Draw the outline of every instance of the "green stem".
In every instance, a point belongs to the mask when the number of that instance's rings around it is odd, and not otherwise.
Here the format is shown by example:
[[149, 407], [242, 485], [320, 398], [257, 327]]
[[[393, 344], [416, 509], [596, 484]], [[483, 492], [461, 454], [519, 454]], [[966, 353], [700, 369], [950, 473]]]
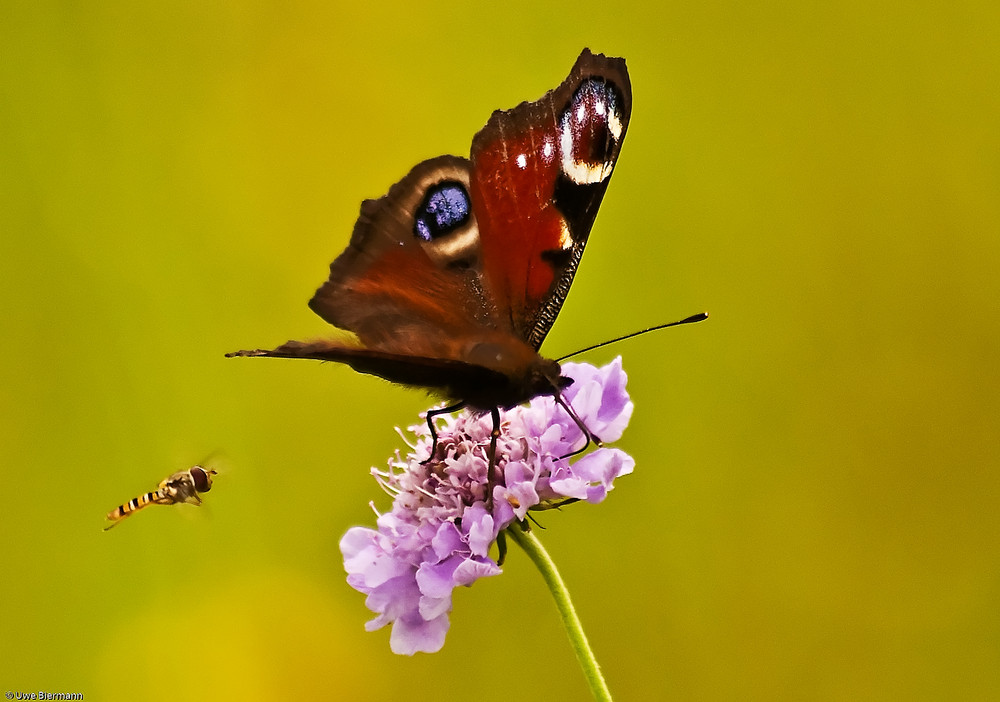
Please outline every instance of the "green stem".
[[505, 531], [528, 555], [535, 564], [552, 593], [572, 645], [594, 697], [598, 701], [611, 702], [612, 698], [597, 661], [587, 639], [571, 601], [569, 593], [554, 563], [533, 532], [523, 530], [519, 524], [514, 524]]

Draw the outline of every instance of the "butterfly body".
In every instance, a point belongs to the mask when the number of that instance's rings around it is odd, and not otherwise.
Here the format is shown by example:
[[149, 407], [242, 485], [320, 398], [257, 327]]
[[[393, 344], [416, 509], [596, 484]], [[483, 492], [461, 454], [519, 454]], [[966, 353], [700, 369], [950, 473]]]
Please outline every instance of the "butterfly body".
[[357, 340], [290, 341], [274, 349], [241, 351], [229, 355], [320, 359], [345, 363], [358, 371], [427, 390], [479, 410], [513, 406], [541, 394], [556, 395], [572, 381], [560, 374], [559, 364], [537, 353], [566, 297], [624, 139], [631, 111], [631, 89], [624, 60], [591, 54], [586, 48], [563, 83], [536, 101], [495, 113], [473, 140], [469, 159], [446, 155], [420, 162], [381, 199], [364, 201], [349, 246], [331, 265], [329, 278], [308, 304], [331, 325], [353, 333]]

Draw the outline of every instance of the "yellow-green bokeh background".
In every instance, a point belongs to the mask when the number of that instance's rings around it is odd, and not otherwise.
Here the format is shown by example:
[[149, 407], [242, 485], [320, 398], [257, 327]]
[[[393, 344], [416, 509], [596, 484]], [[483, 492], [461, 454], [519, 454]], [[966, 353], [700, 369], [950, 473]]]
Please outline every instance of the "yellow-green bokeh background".
[[[436, 655], [403, 658], [388, 653], [387, 631], [366, 634], [363, 597], [345, 585], [336, 542], [349, 525], [372, 523], [368, 500], [387, 505], [367, 471], [400, 444], [391, 427], [412, 422], [427, 399], [345, 369], [302, 362], [225, 360], [224, 351], [323, 334], [326, 327], [304, 304], [349, 236], [361, 198], [379, 196], [420, 158], [464, 152], [492, 110], [536, 98], [563, 78], [582, 46], [627, 58], [635, 93], [630, 132], [574, 288], [546, 347], [550, 355], [707, 308], [712, 319], [592, 354], [592, 361], [623, 354], [637, 413], [621, 444], [638, 463], [605, 504], [546, 516], [543, 538], [562, 567], [617, 700], [987, 699], [1000, 697], [1000, 482], [998, 441], [1000, 316], [1000, 13], [995, 2], [923, 3], [542, 3], [514, 1], [495, 6], [412, 2], [373, 7], [332, 3], [5, 3], [0, 13], [0, 449], [2, 456], [0, 584], [0, 691], [83, 692], [88, 700], [465, 699], [580, 700], [587, 694], [546, 590], [521, 554], [513, 552], [503, 575], [458, 592], [446, 647]], [[225, 468], [204, 508], [151, 509], [109, 533], [101, 533], [105, 511], [216, 450]]]

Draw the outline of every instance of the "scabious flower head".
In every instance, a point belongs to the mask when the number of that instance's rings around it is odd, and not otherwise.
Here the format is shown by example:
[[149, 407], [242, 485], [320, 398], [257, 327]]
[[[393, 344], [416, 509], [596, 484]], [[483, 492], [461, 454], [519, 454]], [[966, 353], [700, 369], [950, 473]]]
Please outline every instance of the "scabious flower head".
[[[377, 529], [352, 527], [340, 541], [348, 583], [367, 596], [366, 605], [378, 615], [365, 625], [370, 632], [392, 622], [391, 650], [396, 653], [436, 652], [442, 647], [449, 624], [452, 590], [458, 585], [470, 586], [476, 579], [502, 572], [489, 552], [500, 532], [532, 510], [576, 500], [599, 503], [613, 487], [614, 478], [633, 472], [634, 459], [616, 448], [598, 448], [572, 460], [564, 457], [581, 447], [587, 439], [575, 421], [549, 396], [541, 396], [501, 413], [501, 434], [497, 442], [492, 508], [487, 510], [489, 447], [493, 425], [491, 415], [467, 411], [445, 417], [437, 422], [438, 445], [436, 459], [425, 464], [433, 441], [425, 422], [409, 428], [416, 439], [405, 461], [397, 453], [386, 471], [372, 470], [377, 480], [394, 498], [392, 510], [377, 517]], [[602, 368], [576, 363], [563, 364], [562, 373], [575, 381], [561, 393], [591, 433], [608, 443], [619, 439], [634, 409], [625, 388], [626, 378], [619, 358]]]

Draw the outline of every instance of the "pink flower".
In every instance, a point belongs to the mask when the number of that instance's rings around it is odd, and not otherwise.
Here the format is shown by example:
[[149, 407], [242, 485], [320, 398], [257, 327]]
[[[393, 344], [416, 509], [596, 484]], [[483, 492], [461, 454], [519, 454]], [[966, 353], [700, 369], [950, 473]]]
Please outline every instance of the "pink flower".
[[[398, 453], [386, 471], [372, 470], [377, 480], [394, 498], [392, 510], [378, 517], [376, 529], [352, 527], [340, 541], [348, 583], [367, 596], [366, 605], [378, 615], [365, 625], [370, 632], [392, 622], [391, 651], [400, 654], [439, 651], [448, 631], [452, 589], [460, 585], [469, 586], [479, 578], [502, 572], [489, 552], [501, 531], [533, 510], [578, 499], [597, 504], [605, 498], [617, 477], [633, 472], [634, 459], [616, 448], [597, 448], [571, 461], [564, 457], [585, 444], [584, 432], [550, 396], [540, 396], [523, 405], [501, 412], [501, 430], [496, 453], [497, 480], [493, 488], [492, 510], [486, 510], [488, 454], [492, 424], [491, 415], [467, 411], [443, 417], [437, 425], [439, 461], [421, 463], [429, 454], [432, 438], [425, 422], [408, 429], [417, 439], [405, 462]], [[587, 364], [565, 363], [561, 371], [575, 381], [562, 393], [591, 433], [609, 442], [619, 439], [634, 409], [625, 389], [626, 379], [619, 359], [599, 369]]]

